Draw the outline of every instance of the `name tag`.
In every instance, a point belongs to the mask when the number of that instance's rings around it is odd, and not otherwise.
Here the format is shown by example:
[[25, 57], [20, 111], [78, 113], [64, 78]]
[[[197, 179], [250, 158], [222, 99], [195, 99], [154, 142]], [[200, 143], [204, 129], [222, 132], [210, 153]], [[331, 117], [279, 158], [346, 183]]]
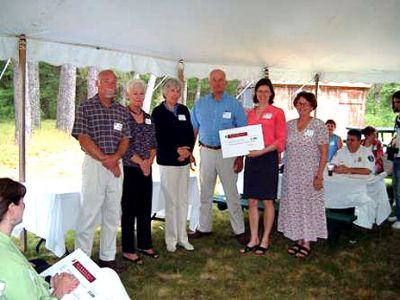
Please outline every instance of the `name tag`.
[[313, 137], [314, 132], [315, 131], [311, 129], [307, 129], [307, 131], [306, 129], [304, 135], [309, 137]]
[[183, 114], [179, 114], [178, 116], [178, 120], [182, 121], [186, 121], [186, 116]]
[[225, 119], [231, 119], [231, 112], [225, 111], [227, 112], [224, 112], [222, 117]]
[[267, 119], [268, 120], [272, 118], [272, 113], [266, 113], [263, 115], [263, 119]]
[[121, 131], [123, 127], [123, 124], [118, 122], [114, 122], [114, 130]]
[[145, 124], [149, 125], [153, 124], [151, 122], [151, 119], [147, 118], [145, 120]]

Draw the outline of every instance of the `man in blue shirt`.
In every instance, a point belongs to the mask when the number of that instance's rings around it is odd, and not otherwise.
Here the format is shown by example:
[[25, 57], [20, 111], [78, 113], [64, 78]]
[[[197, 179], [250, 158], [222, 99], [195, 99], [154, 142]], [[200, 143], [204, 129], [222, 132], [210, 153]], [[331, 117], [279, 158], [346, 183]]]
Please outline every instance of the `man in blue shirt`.
[[222, 70], [216, 69], [210, 72], [209, 79], [209, 85], [212, 92], [201, 98], [196, 102], [192, 112], [192, 120], [195, 136], [199, 135], [199, 142], [201, 146], [200, 153], [200, 212], [199, 225], [196, 231], [188, 237], [195, 239], [211, 234], [212, 230], [212, 202], [217, 176], [218, 175], [222, 183], [230, 215], [230, 221], [234, 232], [239, 242], [243, 244], [247, 243], [240, 199], [236, 185], [237, 177], [237, 173], [241, 171], [243, 167], [243, 157], [227, 158], [222, 157], [221, 145], [219, 137], [219, 130], [245, 126], [247, 125], [247, 119], [242, 106], [236, 99], [225, 92], [226, 82], [225, 74]]

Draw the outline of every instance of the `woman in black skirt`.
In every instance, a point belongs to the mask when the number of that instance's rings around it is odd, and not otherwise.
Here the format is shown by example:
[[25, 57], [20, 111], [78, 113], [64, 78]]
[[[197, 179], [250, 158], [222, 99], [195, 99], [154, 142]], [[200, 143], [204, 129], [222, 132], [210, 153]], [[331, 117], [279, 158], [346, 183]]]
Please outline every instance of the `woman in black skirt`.
[[[144, 82], [138, 79], [132, 79], [127, 83], [126, 90], [126, 95], [129, 100], [129, 104], [127, 108], [131, 116], [129, 125], [131, 130], [132, 139], [130, 141], [128, 149], [123, 158], [123, 167], [124, 173], [123, 190], [121, 203], [122, 209], [121, 227], [122, 231], [122, 257], [127, 260], [138, 265], [142, 265], [143, 261], [139, 256], [137, 252], [149, 257], [156, 259], [160, 256], [157, 251], [153, 248], [151, 233], [152, 190], [153, 185], [152, 176], [152, 166], [156, 151], [156, 145], [155, 128], [150, 115], [143, 111], [142, 107], [145, 93], [145, 86]], [[135, 220], [136, 222], [136, 229], [137, 247], [135, 247]]]
[[[250, 241], [245, 248], [240, 250], [243, 253], [254, 251], [256, 255], [264, 255], [269, 248], [270, 243], [269, 238], [275, 215], [273, 201], [277, 198], [278, 181], [279, 153], [284, 150], [286, 135], [286, 125], [285, 116], [283, 110], [272, 105], [275, 94], [271, 81], [269, 79], [263, 78], [258, 81], [255, 88], [254, 102], [257, 106], [248, 112], [248, 125], [254, 125], [261, 124], [263, 133], [265, 147], [261, 150], [250, 151], [246, 158], [244, 176], [244, 193], [243, 197], [249, 199], [249, 219], [251, 235]], [[264, 207], [264, 232], [260, 242], [258, 234], [259, 215], [258, 206], [258, 201], [263, 201]]]

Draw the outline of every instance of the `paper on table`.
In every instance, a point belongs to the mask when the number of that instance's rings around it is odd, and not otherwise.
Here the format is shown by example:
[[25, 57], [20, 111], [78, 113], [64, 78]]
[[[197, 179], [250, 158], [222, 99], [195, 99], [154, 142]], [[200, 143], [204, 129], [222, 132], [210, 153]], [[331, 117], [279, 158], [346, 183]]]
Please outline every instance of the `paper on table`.
[[252, 150], [260, 150], [264, 148], [264, 142], [261, 123], [257, 125], [253, 125], [235, 128], [222, 130], [219, 131], [220, 140], [221, 142], [222, 154], [224, 158], [246, 155]]

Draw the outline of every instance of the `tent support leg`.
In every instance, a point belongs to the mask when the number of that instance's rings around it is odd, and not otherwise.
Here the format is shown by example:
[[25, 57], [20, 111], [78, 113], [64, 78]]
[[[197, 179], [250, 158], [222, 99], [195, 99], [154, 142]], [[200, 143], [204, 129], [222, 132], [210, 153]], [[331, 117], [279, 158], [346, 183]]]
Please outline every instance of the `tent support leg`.
[[[320, 74], [316, 73], [318, 74], [315, 74], [314, 78], [315, 84], [315, 95], [317, 101], [318, 99], [318, 94], [319, 86]], [[318, 116], [317, 115], [317, 109], [315, 109], [314, 112], [314, 117]]]
[[[26, 139], [25, 132], [25, 123], [26, 85], [26, 39], [25, 35], [19, 35], [19, 60], [18, 64], [19, 72], [19, 76], [18, 81], [20, 82], [19, 86], [22, 92], [16, 94], [22, 95], [18, 102], [19, 109], [18, 118], [18, 133], [19, 155], [19, 182], [26, 182], [26, 158], [25, 143]], [[26, 251], [27, 247], [27, 236], [25, 228], [21, 233], [20, 240], [20, 244], [22, 251]]]

